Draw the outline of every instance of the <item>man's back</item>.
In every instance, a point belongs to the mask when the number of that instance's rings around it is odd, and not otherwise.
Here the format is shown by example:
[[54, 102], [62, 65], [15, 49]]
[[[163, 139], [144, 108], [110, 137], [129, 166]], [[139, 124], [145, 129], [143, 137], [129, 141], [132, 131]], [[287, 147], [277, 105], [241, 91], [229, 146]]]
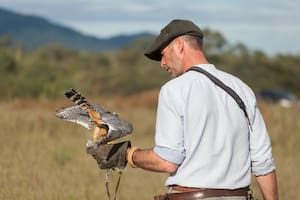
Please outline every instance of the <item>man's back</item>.
[[[232, 189], [244, 187], [250, 185], [251, 173], [251, 163], [249, 131], [248, 123], [243, 112], [238, 106], [232, 97], [228, 95], [225, 91], [217, 86], [204, 75], [194, 71], [188, 72], [170, 81], [162, 87], [159, 102], [156, 132], [156, 142], [157, 146], [166, 147], [182, 153], [183, 154], [180, 166], [175, 174], [169, 177], [166, 183], [168, 185], [180, 185], [189, 187], [210, 188], [225, 188]], [[255, 107], [255, 97], [250, 88], [237, 78], [229, 74], [218, 70], [212, 65], [199, 65], [217, 77], [234, 90], [245, 102], [250, 119], [253, 123], [256, 112]], [[268, 136], [263, 143], [267, 152], [270, 147]], [[158, 155], [162, 154], [159, 147], [156, 148]], [[164, 127], [169, 127], [173, 124], [172, 130], [168, 130]], [[262, 155], [267, 158], [269, 154]], [[261, 135], [267, 134], [266, 130]]]

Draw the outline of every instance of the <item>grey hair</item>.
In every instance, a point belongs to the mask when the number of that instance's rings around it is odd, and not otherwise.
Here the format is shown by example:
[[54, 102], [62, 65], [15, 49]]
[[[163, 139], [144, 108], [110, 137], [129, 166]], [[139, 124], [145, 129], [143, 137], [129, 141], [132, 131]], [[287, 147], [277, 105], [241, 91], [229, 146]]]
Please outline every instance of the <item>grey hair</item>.
[[203, 46], [203, 42], [202, 38], [196, 36], [188, 35], [182, 35], [184, 36], [180, 36], [194, 49], [201, 49], [201, 51]]

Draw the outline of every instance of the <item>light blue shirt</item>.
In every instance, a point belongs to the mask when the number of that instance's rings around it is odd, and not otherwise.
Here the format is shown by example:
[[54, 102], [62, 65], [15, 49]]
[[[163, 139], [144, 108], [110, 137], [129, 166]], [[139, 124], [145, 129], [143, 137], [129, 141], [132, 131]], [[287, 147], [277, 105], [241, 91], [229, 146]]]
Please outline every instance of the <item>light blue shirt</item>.
[[153, 148], [157, 155], [164, 159], [179, 165], [176, 173], [170, 175], [166, 181], [166, 185], [179, 185], [188, 187], [233, 189], [244, 187], [250, 185], [251, 179], [251, 173], [258, 175], [264, 175], [274, 170], [275, 166], [273, 161], [270, 141], [263, 118], [256, 104], [256, 99], [254, 94], [250, 88], [239, 79], [225, 72], [218, 70], [211, 64], [200, 65], [198, 66], [217, 77], [230, 87], [242, 98], [245, 103], [252, 127], [253, 131], [249, 131], [248, 122], [242, 111], [232, 97], [201, 73], [193, 71], [189, 71], [169, 81], [162, 87], [159, 95], [155, 136], [155, 140], [156, 146]]

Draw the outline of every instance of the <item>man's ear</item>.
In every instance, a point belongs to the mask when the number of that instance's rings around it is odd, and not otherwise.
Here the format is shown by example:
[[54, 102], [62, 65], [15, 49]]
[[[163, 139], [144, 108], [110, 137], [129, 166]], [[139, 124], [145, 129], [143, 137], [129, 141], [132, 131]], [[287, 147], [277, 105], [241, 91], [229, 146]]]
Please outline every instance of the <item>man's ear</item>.
[[176, 51], [179, 55], [182, 54], [182, 53], [184, 49], [184, 41], [181, 37], [177, 37], [179, 38], [176, 38], [175, 42], [174, 40], [175, 44], [174, 42], [174, 46], [176, 50]]

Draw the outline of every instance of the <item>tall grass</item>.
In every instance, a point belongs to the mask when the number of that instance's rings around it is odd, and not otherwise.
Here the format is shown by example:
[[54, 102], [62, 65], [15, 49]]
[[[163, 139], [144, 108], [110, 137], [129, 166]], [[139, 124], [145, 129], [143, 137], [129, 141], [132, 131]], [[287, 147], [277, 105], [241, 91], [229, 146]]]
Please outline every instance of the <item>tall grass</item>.
[[[48, 101], [42, 101], [36, 102], [32, 100], [22, 101], [0, 102], [0, 109], [1, 113], [0, 118], [0, 199], [11, 200], [17, 200], [21, 199], [28, 200], [84, 200], [107, 199], [105, 189], [105, 172], [98, 169], [97, 165], [93, 158], [86, 154], [85, 146], [87, 139], [91, 139], [91, 133], [83, 127], [56, 119], [54, 115], [56, 109], [68, 104], [66, 100], [52, 102]], [[300, 160], [298, 154], [300, 150], [299, 139], [300, 122], [299, 115], [299, 108], [287, 109], [271, 105], [262, 105], [262, 111], [269, 129], [273, 145], [273, 152], [277, 166], [280, 196], [281, 199], [300, 199], [300, 192], [297, 187], [300, 180], [298, 175]], [[143, 148], [151, 148], [154, 143], [154, 133], [157, 92], [126, 98], [102, 99], [95, 99], [94, 102], [100, 102], [109, 109], [116, 112], [122, 117], [131, 121], [134, 126], [134, 132], [122, 140], [131, 140], [133, 145]], [[167, 191], [163, 186], [166, 174], [149, 172], [139, 169], [132, 169], [128, 167], [122, 178], [118, 197], [122, 200], [152, 199], [153, 195]], [[111, 176], [112, 185], [116, 182], [117, 174], [115, 171]], [[261, 199], [256, 185], [254, 184], [255, 197]]]

